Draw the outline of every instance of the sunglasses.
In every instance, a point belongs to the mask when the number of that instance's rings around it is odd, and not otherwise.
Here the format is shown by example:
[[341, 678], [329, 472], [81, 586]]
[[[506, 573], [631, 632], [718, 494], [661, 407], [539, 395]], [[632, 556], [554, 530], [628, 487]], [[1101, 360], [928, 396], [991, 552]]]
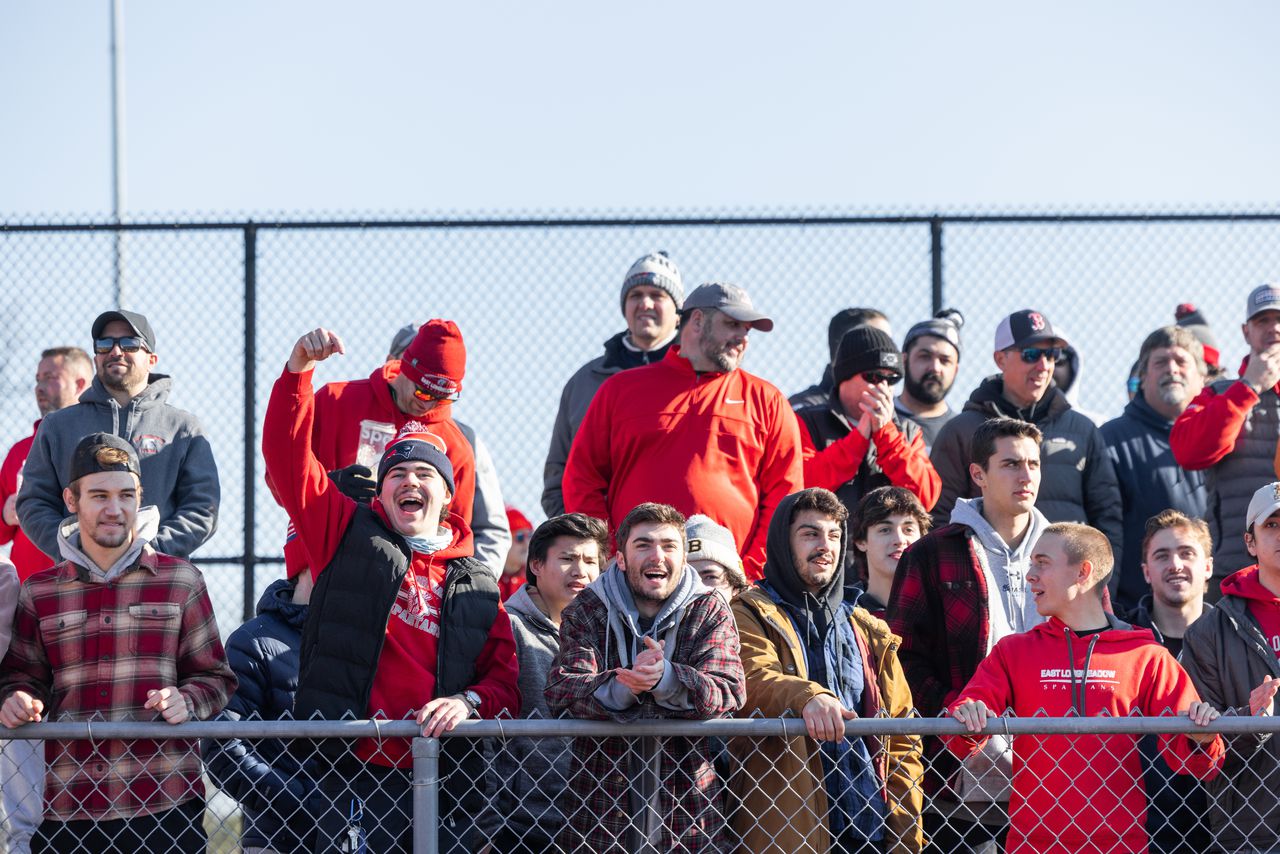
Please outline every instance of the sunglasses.
[[513, 534], [513, 538], [516, 543], [522, 544], [531, 538], [531, 531], [521, 531]]
[[109, 354], [117, 346], [125, 353], [135, 353], [141, 350], [148, 350], [142, 338], [137, 336], [123, 336], [119, 337], [102, 337], [94, 340], [94, 350], [96, 354], [103, 355]]
[[863, 380], [869, 384], [873, 385], [884, 384], [891, 385], [895, 384], [900, 380], [900, 376], [896, 374], [869, 371], [864, 372], [860, 375]]
[[442, 393], [427, 389], [415, 384], [413, 392], [415, 398], [424, 402], [440, 402], [457, 400], [459, 397], [459, 393]]
[[1041, 348], [1028, 347], [1030, 348], [1022, 348], [1019, 352], [1023, 362], [1029, 364], [1034, 364], [1042, 358], [1046, 359], [1051, 362], [1058, 362], [1062, 357], [1064, 349], [1059, 347]]

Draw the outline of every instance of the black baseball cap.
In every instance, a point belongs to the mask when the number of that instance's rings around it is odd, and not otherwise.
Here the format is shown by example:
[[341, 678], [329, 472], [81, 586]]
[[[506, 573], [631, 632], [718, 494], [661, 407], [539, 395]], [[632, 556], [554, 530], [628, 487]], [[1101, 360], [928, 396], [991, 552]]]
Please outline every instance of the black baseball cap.
[[1056, 339], [1068, 344], [1066, 336], [1055, 329], [1043, 313], [1030, 309], [1022, 309], [1003, 319], [998, 326], [995, 333], [994, 348], [996, 352], [1016, 348], [1020, 348], [1034, 343]]
[[132, 473], [140, 478], [140, 465], [138, 455], [132, 444], [117, 435], [99, 432], [88, 435], [79, 442], [74, 450], [70, 473], [70, 481], [73, 482], [89, 474], [120, 471]]
[[125, 310], [112, 310], [100, 314], [95, 320], [92, 326], [91, 336], [94, 341], [102, 337], [105, 326], [113, 321], [121, 321], [130, 326], [135, 335], [142, 339], [148, 351], [152, 353], [156, 353], [156, 342], [155, 335], [149, 322], [145, 316], [139, 313]]

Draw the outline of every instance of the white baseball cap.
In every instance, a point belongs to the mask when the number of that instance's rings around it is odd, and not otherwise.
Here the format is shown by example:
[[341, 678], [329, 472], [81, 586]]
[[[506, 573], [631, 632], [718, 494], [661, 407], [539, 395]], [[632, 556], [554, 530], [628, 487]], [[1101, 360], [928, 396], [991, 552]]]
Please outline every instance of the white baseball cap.
[[1246, 521], [1246, 530], [1253, 527], [1256, 523], [1270, 517], [1275, 512], [1280, 509], [1280, 482], [1273, 482], [1259, 488], [1253, 495], [1248, 506]]

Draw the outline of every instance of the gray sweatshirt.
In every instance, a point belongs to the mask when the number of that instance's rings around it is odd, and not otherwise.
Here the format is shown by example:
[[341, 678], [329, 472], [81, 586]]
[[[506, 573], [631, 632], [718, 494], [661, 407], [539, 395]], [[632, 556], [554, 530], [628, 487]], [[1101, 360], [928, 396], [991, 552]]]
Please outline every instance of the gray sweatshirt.
[[220, 494], [218, 475], [211, 447], [196, 416], [166, 403], [172, 382], [167, 375], [150, 374], [148, 387], [121, 408], [96, 377], [77, 404], [50, 414], [42, 420], [23, 470], [23, 481], [18, 496], [17, 511], [23, 531], [43, 553], [53, 556], [59, 555], [58, 530], [67, 514], [61, 492], [68, 483], [73, 450], [83, 437], [95, 432], [108, 432], [129, 440], [139, 452], [144, 503], [157, 506], [160, 516], [159, 530], [151, 546], [161, 553], [186, 558], [212, 535], [216, 525]]
[[1010, 548], [982, 514], [982, 498], [958, 499], [951, 516], [951, 522], [968, 526], [981, 548], [975, 550], [982, 564], [988, 591], [990, 621], [988, 650], [1004, 636], [1029, 630], [1045, 620], [1036, 611], [1034, 600], [1027, 590], [1026, 579], [1035, 543], [1050, 523], [1036, 508], [1032, 509], [1030, 526], [1017, 548]]

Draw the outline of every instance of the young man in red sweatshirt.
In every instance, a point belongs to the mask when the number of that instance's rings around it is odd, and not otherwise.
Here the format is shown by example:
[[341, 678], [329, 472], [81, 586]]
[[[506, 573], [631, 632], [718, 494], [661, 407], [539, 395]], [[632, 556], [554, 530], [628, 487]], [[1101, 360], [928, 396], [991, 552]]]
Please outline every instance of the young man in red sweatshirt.
[[[268, 473], [307, 551], [316, 583], [302, 637], [295, 715], [299, 718], [415, 718], [428, 738], [438, 736], [473, 714], [488, 718], [519, 712], [516, 653], [511, 627], [491, 571], [472, 557], [472, 534], [463, 519], [448, 509], [455, 495], [453, 469], [439, 436], [420, 423], [409, 423], [384, 451], [378, 465], [375, 497], [364, 505], [344, 495], [327, 475], [311, 447], [315, 409], [311, 380], [315, 364], [345, 350], [339, 337], [327, 329], [317, 329], [299, 338], [272, 392], [264, 424], [264, 456]], [[411, 757], [408, 739], [366, 739], [354, 745], [321, 745], [331, 768], [316, 774], [323, 803], [318, 819], [320, 851], [353, 834], [366, 836], [369, 851], [407, 851], [410, 843]], [[446, 742], [442, 774], [456, 774], [460, 784], [442, 787], [440, 851], [474, 851], [470, 828], [484, 778], [481, 753], [460, 739]], [[361, 827], [352, 817], [362, 813]]]
[[[1017, 716], [1153, 716], [1184, 712], [1198, 725], [1206, 725], [1220, 715], [1210, 704], [1201, 701], [1188, 676], [1148, 629], [1135, 629], [1104, 611], [1102, 594], [1113, 563], [1111, 546], [1101, 531], [1076, 523], [1058, 523], [1047, 528], [1036, 544], [1027, 581], [1039, 613], [1048, 620], [1029, 631], [1003, 638], [983, 661], [949, 712], [972, 733], [980, 733], [990, 719], [1009, 709]], [[1005, 850], [1022, 854], [1126, 854], [1147, 852], [1146, 801], [1137, 734], [1105, 735], [1023, 735], [1014, 739], [1013, 787], [1010, 802], [1011, 828]], [[1205, 734], [1159, 736], [1161, 752], [1175, 771], [1207, 779], [1216, 775], [1225, 750], [1220, 736]], [[986, 737], [948, 737], [947, 747], [962, 758], [978, 751]]]

